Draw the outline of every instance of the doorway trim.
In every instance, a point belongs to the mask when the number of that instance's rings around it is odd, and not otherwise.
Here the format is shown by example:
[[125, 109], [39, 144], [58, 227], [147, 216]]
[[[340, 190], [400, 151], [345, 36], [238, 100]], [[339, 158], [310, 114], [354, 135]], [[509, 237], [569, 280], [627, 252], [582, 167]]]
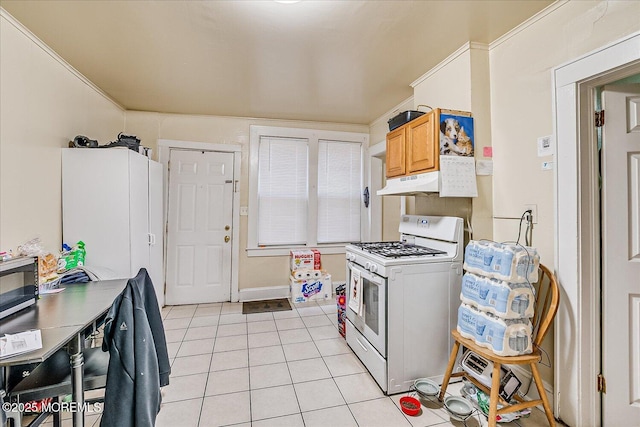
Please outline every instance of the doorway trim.
[[[157, 143], [159, 152], [158, 155], [159, 162], [163, 165], [164, 173], [163, 184], [164, 206], [163, 211], [164, 237], [164, 241], [167, 242], [168, 219], [168, 198], [169, 178], [168, 169], [171, 150], [177, 149], [181, 150], [204, 151], [232, 153], [234, 156], [234, 171], [233, 175], [234, 183], [234, 187], [232, 207], [232, 249], [231, 258], [232, 262], [231, 271], [231, 302], [239, 302], [238, 280], [239, 268], [240, 226], [240, 192], [241, 163], [242, 147], [238, 144], [224, 144], [200, 142], [176, 140], [158, 139]], [[166, 275], [166, 266], [167, 248], [165, 244], [164, 252], [165, 266], [165, 277]]]
[[599, 209], [600, 203], [598, 191], [597, 154], [593, 149], [596, 139], [594, 124], [594, 88], [636, 73], [640, 62], [640, 31], [553, 69], [553, 105], [557, 168], [554, 174], [556, 221], [555, 261], [557, 278], [561, 286], [561, 301], [555, 325], [554, 413], [557, 417], [570, 425], [587, 425], [596, 426], [601, 424], [601, 399], [596, 387], [596, 377], [600, 370], [600, 290]]

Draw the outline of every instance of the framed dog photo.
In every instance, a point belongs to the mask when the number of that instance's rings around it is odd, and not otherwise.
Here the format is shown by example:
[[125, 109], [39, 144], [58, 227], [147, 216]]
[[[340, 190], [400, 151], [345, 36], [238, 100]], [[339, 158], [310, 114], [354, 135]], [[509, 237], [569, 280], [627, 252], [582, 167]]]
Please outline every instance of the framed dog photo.
[[439, 117], [440, 139], [440, 155], [444, 155], [474, 157], [474, 126], [473, 117], [468, 113], [460, 112], [460, 114], [450, 113], [445, 110], [441, 110]]

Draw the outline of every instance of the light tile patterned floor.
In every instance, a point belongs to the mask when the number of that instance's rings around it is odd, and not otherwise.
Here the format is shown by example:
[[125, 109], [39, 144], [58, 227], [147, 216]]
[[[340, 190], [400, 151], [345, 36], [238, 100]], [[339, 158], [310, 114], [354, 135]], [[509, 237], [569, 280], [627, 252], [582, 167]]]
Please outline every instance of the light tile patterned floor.
[[[156, 423], [156, 427], [269, 426], [332, 427], [336, 426], [389, 427], [463, 426], [463, 422], [453, 421], [437, 401], [422, 401], [422, 412], [416, 417], [406, 416], [399, 408], [399, 399], [407, 393], [386, 397], [362, 364], [338, 334], [336, 308], [333, 302], [321, 303], [312, 302], [296, 306], [290, 311], [243, 315], [241, 303], [229, 303], [166, 307], [162, 311], [172, 369], [171, 384], [163, 389], [163, 404]], [[546, 419], [541, 411], [535, 409], [530, 417], [507, 425], [528, 427], [547, 426]], [[486, 420], [476, 417], [467, 420], [466, 427], [486, 426]], [[86, 419], [86, 426], [99, 426], [99, 415]], [[452, 384], [448, 391], [459, 395], [460, 385]], [[72, 425], [67, 414], [63, 422], [64, 427]]]

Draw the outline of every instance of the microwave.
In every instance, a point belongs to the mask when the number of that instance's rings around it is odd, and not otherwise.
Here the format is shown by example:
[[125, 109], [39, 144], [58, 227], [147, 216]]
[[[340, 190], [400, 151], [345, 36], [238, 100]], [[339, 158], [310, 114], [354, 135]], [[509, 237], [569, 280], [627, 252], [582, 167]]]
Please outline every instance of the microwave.
[[38, 272], [38, 257], [21, 257], [0, 262], [0, 319], [8, 316], [30, 306], [35, 304], [38, 298], [39, 293]]

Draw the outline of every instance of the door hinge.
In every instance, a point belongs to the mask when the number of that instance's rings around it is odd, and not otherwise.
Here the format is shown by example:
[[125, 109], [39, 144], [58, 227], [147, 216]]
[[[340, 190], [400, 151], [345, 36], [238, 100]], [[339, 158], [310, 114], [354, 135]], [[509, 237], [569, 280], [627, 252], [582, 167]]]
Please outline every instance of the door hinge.
[[595, 114], [595, 126], [598, 128], [604, 126], [605, 122], [605, 110], [600, 110], [602, 111], [596, 111]]
[[601, 374], [598, 374], [597, 379], [597, 391], [606, 394], [606, 381], [605, 377]]

